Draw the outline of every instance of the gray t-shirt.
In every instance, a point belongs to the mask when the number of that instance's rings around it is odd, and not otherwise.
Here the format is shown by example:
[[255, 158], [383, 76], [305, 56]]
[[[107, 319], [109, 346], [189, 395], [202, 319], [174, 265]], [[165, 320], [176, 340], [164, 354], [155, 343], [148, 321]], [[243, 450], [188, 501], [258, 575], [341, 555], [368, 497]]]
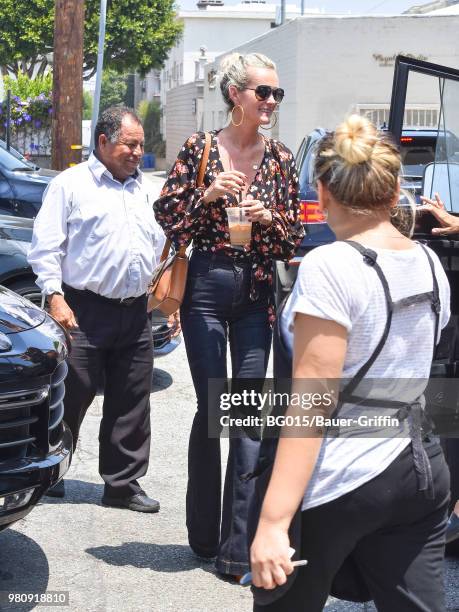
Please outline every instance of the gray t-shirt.
[[[295, 314], [302, 313], [336, 322], [345, 327], [348, 333], [348, 343], [342, 378], [350, 379], [370, 357], [382, 336], [386, 322], [386, 301], [382, 285], [374, 269], [363, 262], [362, 254], [341, 241], [315, 249], [303, 258], [294, 288], [281, 317], [281, 330], [287, 346], [293, 349], [293, 326]], [[382, 473], [410, 442], [406, 421], [402, 421], [398, 429], [392, 428], [378, 438], [377, 427], [372, 438], [368, 431], [346, 429], [345, 435], [324, 438], [316, 466], [304, 497], [302, 509], [306, 509], [326, 503], [353, 490]], [[423, 391], [430, 371], [435, 318], [429, 302], [423, 302], [395, 311], [389, 336], [382, 351], [368, 373], [368, 378], [399, 380], [420, 379], [419, 394]], [[404, 250], [373, 249], [379, 255], [377, 260], [387, 279], [394, 302], [415, 294], [432, 291], [432, 276], [427, 258], [420, 245], [416, 244], [413, 248]], [[440, 330], [447, 325], [450, 314], [450, 288], [445, 274], [436, 254], [428, 250], [434, 262], [441, 303]], [[393, 383], [385, 391], [384, 399], [400, 400], [400, 389]], [[357, 414], [361, 407], [345, 404], [342, 414]]]

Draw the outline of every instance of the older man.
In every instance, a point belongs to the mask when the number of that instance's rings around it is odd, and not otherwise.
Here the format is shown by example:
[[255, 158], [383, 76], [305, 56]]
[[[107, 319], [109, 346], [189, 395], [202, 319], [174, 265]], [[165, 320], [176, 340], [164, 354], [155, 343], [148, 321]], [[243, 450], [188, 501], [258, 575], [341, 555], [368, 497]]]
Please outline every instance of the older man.
[[[146, 495], [137, 480], [147, 472], [150, 443], [150, 396], [153, 362], [151, 321], [146, 311], [146, 289], [156, 264], [158, 250], [164, 238], [152, 212], [153, 199], [138, 167], [144, 147], [144, 132], [139, 119], [131, 108], [111, 107], [102, 114], [95, 128], [96, 148], [87, 161], [64, 171], [50, 183], [35, 223], [29, 260], [37, 277], [37, 282], [48, 301], [50, 314], [71, 332], [72, 343], [66, 387], [64, 419], [72, 430], [75, 449], [80, 426], [102, 380], [104, 384], [103, 414], [99, 435], [99, 471], [105, 483], [102, 503], [144, 512], [158, 512], [160, 503]], [[55, 496], [65, 494], [62, 488]]]

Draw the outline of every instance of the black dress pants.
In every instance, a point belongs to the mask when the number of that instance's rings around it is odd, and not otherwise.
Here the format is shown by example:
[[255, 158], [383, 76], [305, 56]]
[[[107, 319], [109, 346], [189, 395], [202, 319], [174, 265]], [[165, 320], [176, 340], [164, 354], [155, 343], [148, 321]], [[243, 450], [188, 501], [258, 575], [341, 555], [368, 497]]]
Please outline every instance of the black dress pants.
[[112, 497], [124, 497], [134, 495], [142, 490], [136, 479], [145, 475], [148, 467], [150, 443], [150, 398], [153, 363], [153, 354], [151, 320], [146, 311], [146, 296], [140, 297], [128, 305], [104, 298], [88, 291], [78, 291], [71, 288], [65, 288], [65, 299], [74, 312], [79, 325], [79, 329], [71, 331], [72, 341], [71, 353], [68, 361], [69, 371], [66, 381], [65, 410], [64, 419], [72, 431], [75, 450], [81, 424], [88, 408], [93, 401], [100, 383], [104, 381], [103, 415], [99, 433], [99, 472], [105, 483], [105, 495]]

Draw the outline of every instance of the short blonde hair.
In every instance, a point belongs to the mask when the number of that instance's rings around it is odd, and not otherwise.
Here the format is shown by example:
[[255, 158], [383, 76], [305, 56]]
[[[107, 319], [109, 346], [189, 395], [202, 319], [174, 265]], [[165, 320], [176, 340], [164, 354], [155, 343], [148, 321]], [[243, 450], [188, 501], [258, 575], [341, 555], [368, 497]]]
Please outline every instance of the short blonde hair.
[[276, 70], [276, 66], [274, 62], [265, 55], [258, 53], [252, 53], [244, 55], [237, 53], [233, 53], [224, 57], [220, 64], [220, 88], [225, 102], [229, 111], [233, 108], [234, 104], [230, 97], [229, 90], [230, 85], [234, 85], [237, 89], [242, 90], [247, 86], [249, 79], [247, 68], [251, 67], [264, 68]]
[[365, 117], [358, 115], [351, 115], [333, 132], [327, 135], [318, 143], [314, 170], [315, 180], [320, 179], [337, 201], [344, 206], [361, 213], [369, 213], [374, 211], [390, 209], [397, 192], [401, 163], [399, 149], [388, 134], [381, 132]]

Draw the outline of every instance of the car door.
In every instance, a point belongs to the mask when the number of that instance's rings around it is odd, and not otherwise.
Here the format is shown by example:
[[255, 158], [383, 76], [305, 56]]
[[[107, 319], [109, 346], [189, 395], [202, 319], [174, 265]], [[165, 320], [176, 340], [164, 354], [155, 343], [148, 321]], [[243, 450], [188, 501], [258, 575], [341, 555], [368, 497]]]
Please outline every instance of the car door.
[[17, 212], [16, 211], [17, 207], [12, 188], [10, 183], [2, 172], [0, 167], [0, 215], [16, 216]]
[[[448, 211], [454, 214], [459, 214], [459, 70], [402, 56], [397, 56], [394, 75], [389, 123], [389, 129], [398, 143], [402, 140], [402, 132], [420, 133], [424, 130], [429, 130], [435, 137], [434, 156], [431, 160], [426, 150], [422, 187], [424, 195], [430, 196], [439, 191]], [[420, 150], [417, 150], [417, 156], [420, 162]]]
[[[404, 130], [428, 128], [436, 131], [435, 159], [424, 167], [422, 189], [424, 195], [431, 197], [438, 191], [450, 214], [459, 215], [459, 70], [398, 55], [395, 66], [389, 124], [389, 129], [398, 143]], [[435, 395], [431, 403], [432, 411], [441, 410], [448, 415], [448, 427], [442, 442], [451, 473], [452, 506], [459, 498], [459, 440], [458, 436], [459, 410], [459, 258], [459, 235], [433, 237], [431, 233], [431, 226], [438, 223], [432, 218], [430, 224], [420, 223], [421, 232], [418, 236], [432, 248], [439, 256], [451, 286], [451, 322], [442, 334], [441, 342], [436, 351], [432, 369], [432, 377], [438, 377], [435, 382], [438, 390], [438, 378], [443, 378], [443, 393]], [[421, 101], [418, 108], [430, 111], [423, 116], [418, 111], [417, 117], [408, 111], [414, 100]], [[459, 542], [453, 542], [449, 547], [459, 553]], [[442, 401], [441, 396], [449, 398], [448, 402]], [[418, 126], [409, 125], [417, 120]]]

